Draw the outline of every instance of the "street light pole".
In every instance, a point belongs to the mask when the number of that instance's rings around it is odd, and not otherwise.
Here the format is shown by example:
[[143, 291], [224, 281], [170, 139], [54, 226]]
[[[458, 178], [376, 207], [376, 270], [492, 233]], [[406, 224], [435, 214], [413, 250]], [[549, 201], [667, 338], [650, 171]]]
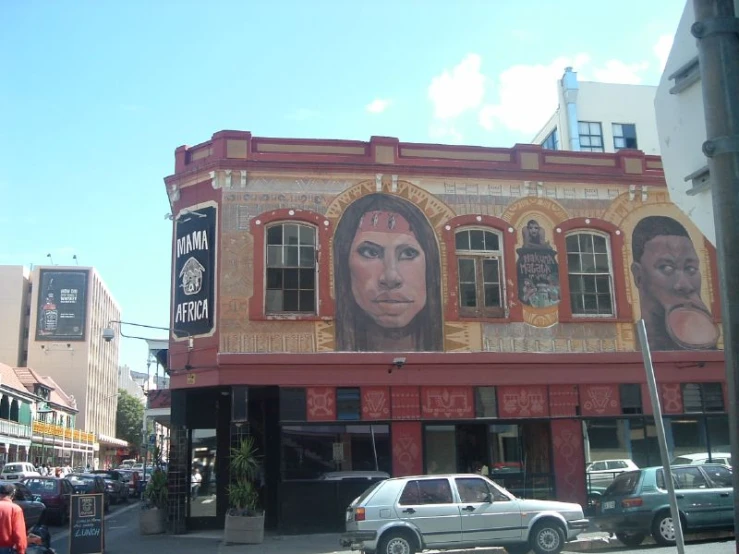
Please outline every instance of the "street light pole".
[[[739, 234], [736, 230], [736, 218], [739, 211], [739, 21], [736, 17], [734, 0], [693, 0], [696, 21], [690, 30], [697, 39], [707, 136], [702, 150], [708, 158], [715, 220], [717, 255], [720, 281], [724, 347], [729, 404], [729, 424], [732, 458], [735, 464], [739, 457], [739, 429], [737, 407], [739, 395], [739, 293]], [[734, 495], [734, 508], [735, 528], [739, 528], [739, 495]], [[739, 489], [739, 473], [733, 472], [734, 490]], [[736, 547], [739, 554], [739, 541]]]

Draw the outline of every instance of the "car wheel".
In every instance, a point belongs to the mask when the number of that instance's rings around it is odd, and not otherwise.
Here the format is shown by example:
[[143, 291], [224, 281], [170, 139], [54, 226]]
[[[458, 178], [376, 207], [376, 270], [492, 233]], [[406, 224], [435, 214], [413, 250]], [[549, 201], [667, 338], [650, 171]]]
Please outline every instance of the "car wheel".
[[657, 514], [652, 525], [652, 535], [656, 543], [663, 546], [672, 546], [676, 544], [676, 540], [674, 526], [672, 517], [670, 511], [664, 511]]
[[377, 554], [416, 554], [416, 544], [415, 537], [412, 537], [409, 532], [395, 531], [390, 531], [383, 535], [379, 543]]
[[505, 545], [505, 550], [510, 554], [526, 554], [531, 551], [531, 546], [527, 543], [522, 543], [518, 544]]
[[545, 521], [535, 525], [531, 533], [530, 542], [534, 551], [538, 554], [559, 554], [564, 547], [565, 539], [564, 533], [561, 527], [557, 523]]
[[620, 532], [616, 534], [616, 538], [622, 543], [626, 546], [631, 547], [636, 547], [642, 544], [642, 543], [646, 537], [646, 533], [640, 532]]

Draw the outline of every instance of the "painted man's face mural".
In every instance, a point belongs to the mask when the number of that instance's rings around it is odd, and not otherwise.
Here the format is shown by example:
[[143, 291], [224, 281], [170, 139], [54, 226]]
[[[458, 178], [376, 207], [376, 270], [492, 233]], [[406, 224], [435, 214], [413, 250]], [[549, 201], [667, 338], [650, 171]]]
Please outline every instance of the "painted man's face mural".
[[633, 260], [632, 271], [639, 293], [642, 316], [646, 323], [650, 347], [655, 350], [698, 349], [715, 349], [720, 335], [701, 296], [701, 276], [699, 259], [687, 230], [679, 223], [671, 218], [660, 216], [651, 216], [643, 219], [636, 225], [632, 237]]
[[349, 261], [352, 294], [358, 306], [379, 326], [389, 328], [401, 328], [407, 326], [426, 304], [426, 256], [407, 220], [401, 214], [384, 211], [374, 211], [363, 215], [351, 246]]
[[395, 196], [377, 193], [361, 197], [347, 207], [337, 227], [334, 239], [334, 278], [337, 309], [336, 326], [336, 350], [353, 351], [439, 351], [443, 349], [440, 289], [440, 271], [438, 247], [432, 228], [421, 211], [408, 201]]

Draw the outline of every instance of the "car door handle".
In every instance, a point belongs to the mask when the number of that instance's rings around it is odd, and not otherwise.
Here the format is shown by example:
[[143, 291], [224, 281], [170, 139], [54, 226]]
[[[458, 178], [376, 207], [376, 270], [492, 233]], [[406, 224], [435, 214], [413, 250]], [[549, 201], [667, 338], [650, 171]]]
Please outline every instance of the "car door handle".
[[731, 495], [727, 492], [725, 493], [720, 493], [720, 496], [723, 497], [728, 497]]
[[402, 511], [404, 513], [412, 514], [416, 512], [415, 509], [411, 508], [407, 508]]
[[684, 498], [684, 494], [676, 494], [676, 498], [678, 499], [682, 499]]
[[476, 507], [469, 505], [461, 509], [464, 511], [471, 512], [472, 512], [476, 509], [474, 508]]

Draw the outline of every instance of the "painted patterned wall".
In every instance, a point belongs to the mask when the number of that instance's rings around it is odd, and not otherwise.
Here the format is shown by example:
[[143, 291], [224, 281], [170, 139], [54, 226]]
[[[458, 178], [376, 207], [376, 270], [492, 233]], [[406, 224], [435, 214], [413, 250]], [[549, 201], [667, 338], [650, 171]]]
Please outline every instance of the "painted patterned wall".
[[[628, 189], [621, 185], [493, 180], [485, 181], [452, 181], [428, 178], [405, 180], [389, 175], [368, 179], [250, 175], [243, 187], [223, 188], [219, 254], [219, 323], [222, 352], [410, 351], [577, 352], [637, 351], [633, 322], [645, 318], [653, 350], [713, 349], [722, 347], [716, 307], [715, 277], [706, 240], [669, 200], [665, 189]], [[318, 269], [310, 277], [313, 259]]]

